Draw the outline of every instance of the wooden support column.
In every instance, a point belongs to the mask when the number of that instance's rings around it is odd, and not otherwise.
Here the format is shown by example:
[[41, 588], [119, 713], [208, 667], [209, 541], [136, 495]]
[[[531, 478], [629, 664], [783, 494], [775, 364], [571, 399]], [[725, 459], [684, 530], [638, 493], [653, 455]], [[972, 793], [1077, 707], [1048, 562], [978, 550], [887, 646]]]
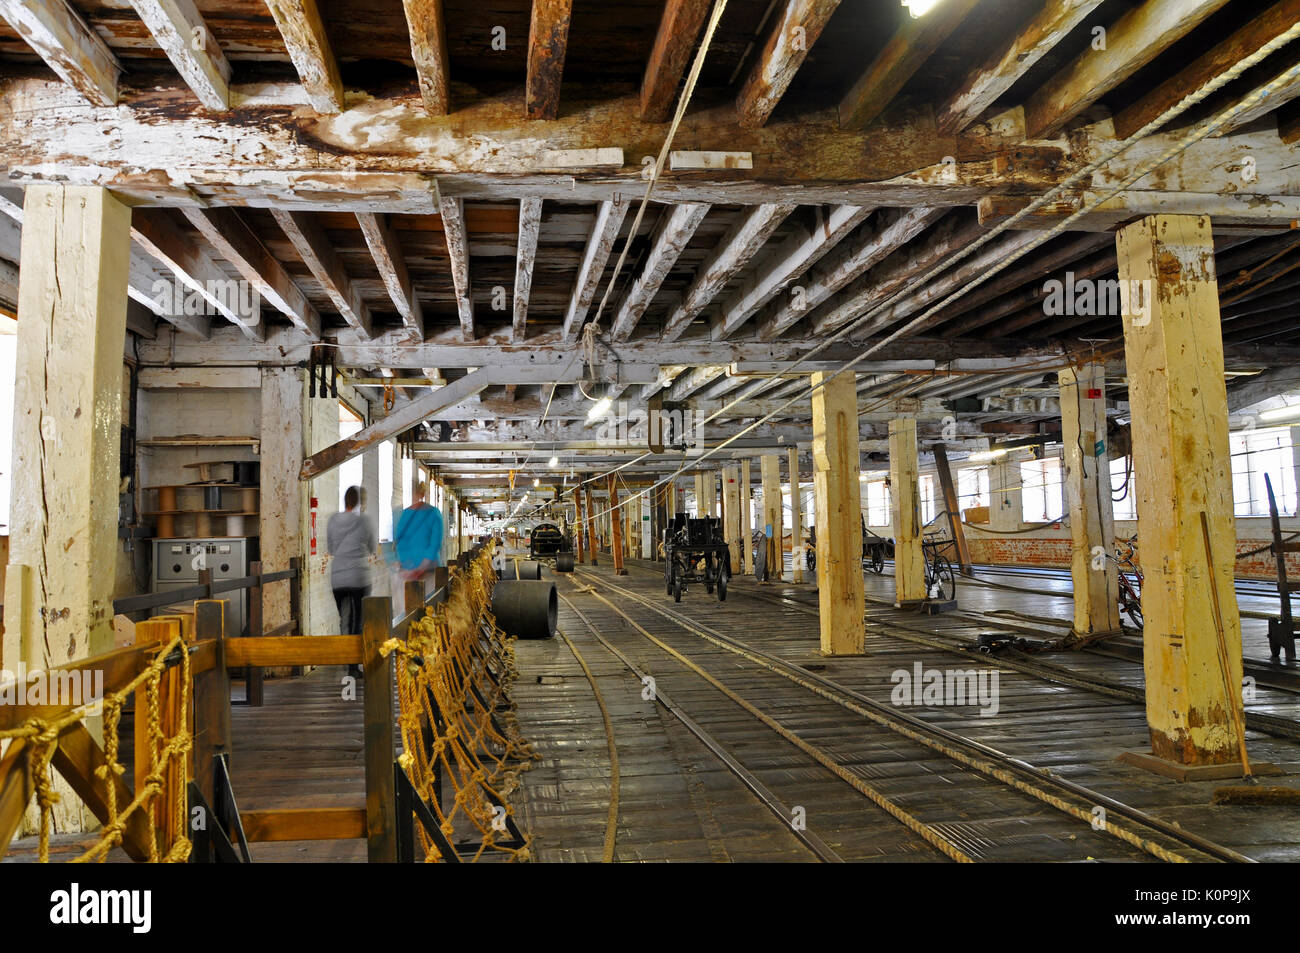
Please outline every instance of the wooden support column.
[[0, 665], [14, 671], [21, 660], [31, 669], [43, 669], [113, 649], [112, 603], [116, 557], [123, 344], [125, 340], [131, 211], [103, 188], [32, 184], [26, 191], [22, 235], [12, 441], [12, 518], [4, 616], [5, 630]]
[[392, 602], [389, 598], [369, 597], [362, 600], [363, 701], [364, 713], [364, 758], [366, 797], [366, 825], [369, 862], [396, 862], [396, 850], [394, 748], [394, 731], [392, 705], [392, 657], [381, 654], [381, 647], [389, 639], [392, 616]]
[[742, 571], [746, 574], [752, 574], [754, 569], [753, 542], [752, 543], [753, 528], [752, 493], [750, 463], [749, 459], [743, 459], [740, 466], [740, 492], [741, 524], [743, 537], [742, 556], [743, 564]]
[[192, 775], [209, 805], [214, 804], [214, 757], [231, 754], [231, 727], [230, 682], [225, 650], [227, 601], [215, 599], [195, 601], [195, 641], [213, 640], [215, 644], [213, 668], [194, 676], [194, 736], [192, 752]]
[[1234, 586], [1235, 530], [1223, 348], [1211, 222], [1205, 216], [1151, 215], [1120, 230], [1116, 238], [1119, 279], [1131, 289], [1123, 316], [1131, 414], [1142, 439], [1134, 439], [1134, 477], [1138, 494], [1138, 525], [1145, 582], [1142, 588], [1147, 715], [1154, 756], [1184, 765], [1226, 763], [1240, 758], [1238, 730], [1243, 717], [1240, 619]]
[[575, 558], [577, 563], [584, 563], [586, 550], [585, 537], [587, 530], [583, 514], [582, 488], [579, 486], [574, 492], [575, 513], [574, 532], [576, 554]]
[[802, 515], [800, 500], [798, 450], [793, 446], [788, 452], [792, 509], [791, 520], [792, 550], [792, 582], [803, 583]]
[[[299, 476], [305, 453], [305, 385], [298, 368], [267, 367], [262, 369], [261, 404], [261, 462], [260, 553], [263, 572], [271, 573], [288, 570], [290, 559], [304, 554], [307, 483], [300, 481]], [[291, 620], [291, 587], [302, 585], [306, 580], [286, 580], [272, 583], [263, 588], [262, 624], [269, 631]], [[394, 474], [401, 473], [399, 463]]]
[[1118, 573], [1116, 564], [1106, 557], [1113, 549], [1115, 533], [1106, 438], [1105, 373], [1104, 364], [1089, 364], [1059, 371], [1064, 457], [1063, 483], [1072, 539], [1071, 569], [1074, 591], [1074, 632], [1081, 637], [1119, 632]]
[[768, 578], [778, 580], [783, 579], [782, 504], [780, 489], [780, 458], [778, 454], [766, 454], [760, 457], [762, 488], [762, 523], [764, 532], [767, 538], [767, 556]]
[[889, 421], [889, 442], [892, 518], [895, 537], [895, 563], [896, 605], [901, 606], [925, 600], [927, 591], [924, 579], [924, 556], [922, 546], [922, 526], [920, 508], [916, 422], [914, 418], [901, 418]]
[[597, 516], [591, 484], [587, 483], [585, 488], [586, 492], [587, 524], [588, 541], [592, 566], [598, 565], [598, 553], [596, 523]]
[[701, 472], [695, 474], [694, 479], [695, 511], [696, 518], [705, 517], [707, 513], [705, 501], [706, 497], [705, 486], [705, 475]]
[[724, 539], [729, 545], [729, 555], [732, 572], [738, 572], [740, 568], [742, 530], [740, 508], [739, 478], [738, 469], [734, 464], [723, 468], [723, 519]]
[[617, 475], [611, 474], [607, 479], [609, 512], [611, 527], [611, 553], [614, 565], [614, 571], [616, 575], [626, 575], [628, 571], [624, 567], [624, 555], [622, 526], [624, 513], [622, 509], [614, 509], [617, 505]]
[[861, 556], [861, 533], [859, 521], [859, 438], [856, 387], [856, 374], [844, 373], [832, 379], [820, 372], [812, 374], [813, 460], [817, 537], [817, 562], [821, 652], [826, 655], [860, 655], [865, 651], [865, 595]]
[[941, 442], [932, 447], [935, 458], [950, 529], [955, 546], [959, 571], [970, 576], [973, 571], [968, 544], [965, 535], [956, 487], [945, 447]]

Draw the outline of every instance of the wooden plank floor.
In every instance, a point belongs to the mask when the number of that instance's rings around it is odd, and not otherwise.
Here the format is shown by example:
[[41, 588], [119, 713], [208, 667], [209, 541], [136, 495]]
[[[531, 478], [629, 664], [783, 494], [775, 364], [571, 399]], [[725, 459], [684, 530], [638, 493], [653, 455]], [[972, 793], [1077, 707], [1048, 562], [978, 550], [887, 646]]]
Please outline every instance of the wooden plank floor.
[[[934, 824], [954, 832], [982, 859], [1150, 860], [1111, 837], [1096, 835], [1036, 801], [1009, 805], [1000, 786], [960, 771], [928, 749], [915, 750], [901, 737], [878, 738], [866, 721], [775, 676], [764, 677], [650, 610], [605, 592], [638, 622], [807, 739], [830, 748], [841, 761]], [[1300, 821], [1289, 808], [1211, 807], [1212, 791], [1226, 782], [1179, 784], [1116, 762], [1119, 752], [1148, 747], [1142, 705], [1001, 668], [997, 714], [984, 716], [977, 707], [909, 707], [907, 712], [997, 748], [1262, 860], [1300, 859]], [[621, 811], [616, 859], [813, 859], [811, 855], [679, 723], [641, 698], [641, 683], [590, 634], [580, 619], [562, 603], [560, 624], [590, 663], [612, 714], [619, 751], [654, 777], [653, 811]], [[563, 580], [557, 584], [595, 625], [781, 797], [808, 810], [809, 825], [848, 860], [944, 859], [908, 831], [642, 638], [609, 609]], [[544, 762], [525, 777], [526, 813], [540, 860], [599, 859], [609, 793], [608, 755], [600, 716], [587, 680], [562, 641], [518, 643], [520, 721]], [[777, 593], [816, 606], [812, 584], [758, 587], [752, 580], [735, 579], [725, 604], [694, 586], [678, 606], [665, 596], [660, 567], [629, 561], [630, 575], [616, 578], [606, 563], [591, 573], [762, 649], [803, 665], [888, 705], [897, 670], [972, 668], [970, 657], [902, 641], [888, 634], [891, 620], [973, 638], [980, 625], [872, 606], [866, 658], [824, 660], [817, 652], [816, 617], [766, 600]], [[1071, 654], [1065, 663], [1085, 674], [1141, 687], [1141, 665], [1120, 659]], [[1300, 772], [1300, 744], [1251, 732], [1251, 756]], [[703, 777], [727, 799], [725, 812], [714, 798], [690, 798], [691, 781]], [[1296, 717], [1297, 696], [1276, 693], [1265, 709]], [[1029, 612], [1036, 605], [1023, 594], [1016, 599]], [[867, 576], [870, 585], [883, 590], [882, 577]], [[1290, 776], [1267, 783], [1296, 784]]]

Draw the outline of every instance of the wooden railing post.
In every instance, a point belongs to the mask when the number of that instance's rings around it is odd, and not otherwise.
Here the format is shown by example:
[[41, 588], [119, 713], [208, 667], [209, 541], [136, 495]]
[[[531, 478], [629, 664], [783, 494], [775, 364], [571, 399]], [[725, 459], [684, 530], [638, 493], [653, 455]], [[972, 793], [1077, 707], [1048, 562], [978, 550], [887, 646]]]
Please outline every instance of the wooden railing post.
[[404, 588], [404, 614], [408, 614], [422, 607], [425, 599], [425, 583], [422, 578], [406, 581]]
[[[260, 637], [263, 633], [263, 595], [264, 589], [260, 581], [262, 573], [262, 562], [256, 561], [250, 564], [250, 574], [259, 578], [258, 583], [249, 589], [248, 637]], [[248, 667], [244, 673], [247, 705], [259, 708], [263, 703], [263, 673], [261, 667]]]
[[392, 694], [392, 660], [381, 655], [381, 646], [390, 636], [392, 621], [391, 599], [384, 597], [369, 597], [363, 600], [362, 619], [362, 648], [364, 667], [364, 748], [368, 858], [372, 862], [396, 862], [393, 699]]
[[[163, 789], [151, 805], [159, 847], [165, 850], [169, 845], [168, 837], [176, 828], [176, 791], [188, 782], [188, 762], [178, 765], [172, 761], [164, 772]], [[159, 746], [151, 736], [149, 728], [147, 687], [142, 686], [136, 690], [134, 729], [134, 790], [138, 794], [146, 784], [153, 757]], [[177, 733], [188, 714], [180, 710], [181, 668], [177, 666], [162, 673], [158, 688], [161, 729], [164, 741]], [[136, 644], [168, 643], [182, 630], [178, 619], [157, 619], [139, 623], [136, 627]]]
[[214, 804], [213, 758], [231, 750], [230, 680], [226, 665], [225, 637], [228, 602], [214, 599], [195, 601], [195, 641], [215, 640], [214, 667], [196, 675], [194, 679], [193, 728], [193, 774], [207, 803]]

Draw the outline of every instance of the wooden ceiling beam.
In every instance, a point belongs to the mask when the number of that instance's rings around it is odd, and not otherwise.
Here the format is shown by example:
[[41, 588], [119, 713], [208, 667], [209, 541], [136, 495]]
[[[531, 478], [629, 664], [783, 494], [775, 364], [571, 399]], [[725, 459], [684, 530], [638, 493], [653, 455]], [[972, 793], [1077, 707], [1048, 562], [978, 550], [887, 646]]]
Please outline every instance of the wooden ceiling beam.
[[712, 5], [712, 0], [667, 0], [643, 79], [640, 94], [640, 117], [644, 122], [659, 123], [668, 121], [675, 111], [678, 90], [685, 75], [696, 43]]
[[349, 278], [338, 256], [325, 233], [315, 218], [307, 214], [272, 208], [272, 214], [306, 266], [323, 288], [341, 317], [352, 327], [367, 338], [373, 337], [372, 316], [357, 287]]
[[327, 114], [340, 113], [346, 108], [341, 78], [337, 62], [331, 49], [315, 0], [265, 0], [278, 28], [310, 103], [318, 113]]
[[408, 26], [412, 56], [425, 109], [430, 116], [441, 116], [448, 114], [450, 98], [449, 59], [447, 48], [445, 19], [441, 0], [403, 0], [403, 7]]
[[233, 208], [184, 208], [183, 212], [189, 220], [217, 250], [221, 257], [235, 268], [243, 278], [254, 286], [265, 300], [283, 314], [298, 328], [313, 339], [319, 339], [321, 331], [321, 317], [280, 263], [269, 251]]
[[824, 303], [820, 310], [811, 314], [809, 324], [814, 335], [832, 334], [911, 285], [917, 277], [940, 263], [984, 232], [972, 223], [963, 223], [955, 214], [939, 224], [927, 238], [865, 274]]
[[463, 198], [442, 196], [440, 200], [440, 209], [443, 227], [450, 263], [462, 335], [465, 341], [473, 341], [476, 333], [469, 268], [470, 248], [464, 213]]
[[514, 283], [512, 332], [514, 343], [521, 343], [525, 340], [527, 315], [541, 222], [542, 200], [537, 198], [524, 198], [520, 204], [515, 278]]
[[764, 204], [750, 208], [729, 230], [700, 268], [684, 296], [667, 318], [661, 336], [664, 341], [676, 340], [692, 322], [728, 284], [738, 271], [745, 267], [782, 222], [798, 206], [791, 204]]
[[803, 293], [783, 301], [759, 324], [758, 333], [759, 340], [771, 340], [778, 337], [851, 281], [875, 266], [916, 237], [946, 214], [948, 210], [922, 206], [907, 210], [885, 210], [880, 213], [878, 224], [865, 234], [846, 243], [812, 269], [811, 280], [802, 283]]
[[596, 218], [586, 244], [566, 313], [562, 331], [563, 341], [570, 342], [576, 340], [586, 318], [629, 207], [628, 199], [616, 195], [613, 199], [603, 202], [598, 206]]
[[834, 11], [838, 8], [840, 0], [786, 0], [774, 27], [767, 38], [737, 97], [736, 108], [739, 125], [743, 128], [756, 128], [766, 123]]
[[1030, 138], [1049, 138], [1059, 133], [1068, 122], [1153, 60], [1225, 4], [1228, 0], [1146, 0], [1123, 16], [1105, 32], [1105, 50], [1089, 49], [1036, 90], [1025, 103], [1026, 126]]
[[737, 331], [755, 313], [790, 283], [813, 266], [868, 217], [875, 208], [871, 206], [839, 205], [828, 209], [816, 208], [817, 224], [812, 230], [802, 230], [766, 253], [758, 262], [753, 274], [726, 302], [712, 327], [711, 336], [714, 340], [725, 340]]
[[612, 339], [618, 343], [628, 340], [674, 265], [708, 212], [710, 205], [702, 203], [686, 203], [667, 207], [651, 239], [650, 247], [646, 254], [642, 271], [629, 288], [612, 323], [610, 331]]
[[908, 81], [959, 25], [979, 0], [946, 0], [921, 17], [908, 19], [852, 86], [839, 105], [839, 120], [842, 128], [861, 130], [880, 115], [894, 99]]
[[532, 0], [525, 98], [525, 111], [528, 119], [556, 119], [558, 111], [573, 0]]
[[260, 342], [266, 336], [259, 314], [242, 314], [232, 307], [230, 296], [219, 293], [219, 289], [228, 287], [231, 280], [228, 275], [199, 244], [186, 235], [174, 224], [166, 210], [135, 209], [132, 216], [132, 239], [142, 249], [169, 269], [183, 285], [202, 297], [208, 305], [237, 327], [246, 339]]
[[997, 51], [965, 78], [960, 86], [938, 111], [936, 119], [940, 131], [947, 135], [955, 135], [974, 122], [1042, 58], [1072, 31], [1100, 4], [1102, 0], [1049, 0], [1027, 26], [1014, 36], [1006, 47]]
[[390, 222], [379, 214], [357, 212], [356, 216], [372, 258], [392, 302], [407, 329], [424, 339], [425, 325], [422, 309], [413, 289], [399, 242]]
[[0, 0], [0, 14], [42, 60], [66, 83], [93, 105], [103, 107], [115, 105], [119, 98], [118, 81], [122, 68], [106, 44], [85, 22], [67, 0]]
[[221, 49], [192, 0], [131, 0], [131, 5], [175, 68], [203, 105], [210, 110], [227, 111], [230, 103], [229, 84], [231, 68]]

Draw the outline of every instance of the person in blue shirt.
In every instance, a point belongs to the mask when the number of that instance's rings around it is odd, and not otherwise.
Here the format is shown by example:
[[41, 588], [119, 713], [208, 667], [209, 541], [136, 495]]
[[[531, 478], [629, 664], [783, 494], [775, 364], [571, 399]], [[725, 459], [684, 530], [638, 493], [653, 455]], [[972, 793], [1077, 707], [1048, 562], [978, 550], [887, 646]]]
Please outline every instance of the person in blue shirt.
[[427, 503], [427, 484], [419, 483], [414, 490], [412, 505], [403, 510], [399, 517], [394, 530], [394, 547], [402, 578], [408, 581], [416, 579], [440, 565], [443, 530], [443, 518], [439, 509]]

